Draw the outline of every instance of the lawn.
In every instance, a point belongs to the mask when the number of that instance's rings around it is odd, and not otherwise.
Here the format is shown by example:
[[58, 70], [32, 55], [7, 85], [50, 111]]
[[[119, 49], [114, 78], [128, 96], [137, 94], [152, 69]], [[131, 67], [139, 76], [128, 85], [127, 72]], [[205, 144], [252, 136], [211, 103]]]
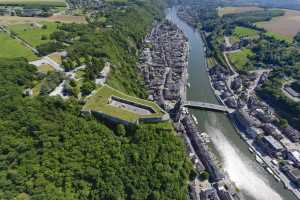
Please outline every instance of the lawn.
[[62, 56], [58, 53], [53, 53], [47, 56], [54, 61], [59, 64], [62, 64]]
[[266, 36], [267, 34], [268, 36], [273, 37], [278, 40], [282, 40], [287, 42], [291, 44], [292, 42], [293, 44], [293, 39], [292, 37], [283, 35], [278, 33], [272, 32], [266, 32]]
[[38, 58], [32, 51], [24, 46], [18, 41], [12, 38], [7, 34], [6, 33], [0, 32], [0, 42], [1, 46], [0, 55], [1, 58], [11, 58], [22, 57], [26, 58], [31, 61], [32, 60], [34, 60]]
[[[11, 25], [7, 27], [13, 32], [17, 34], [17, 36], [21, 38], [28, 43], [34, 47], [36, 47], [39, 45], [46, 43], [50, 41], [50, 35], [57, 30], [57, 23], [53, 22], [40, 22], [36, 23], [32, 23], [18, 24]], [[43, 39], [42, 37], [47, 37]]]
[[[110, 87], [111, 86], [104, 85], [104, 86], [97, 90], [95, 94], [87, 99], [87, 101], [83, 108], [83, 111], [91, 111], [100, 112], [113, 117], [124, 120], [134, 123], [138, 120], [142, 118], [160, 117], [164, 115], [165, 114], [157, 104], [153, 102], [141, 99], [131, 96], [125, 94], [117, 90]], [[108, 103], [109, 100], [111, 96], [113, 96], [128, 100], [129, 101], [134, 102], [138, 104], [145, 105], [152, 108], [155, 112], [153, 114], [145, 115], [140, 115], [134, 112], [130, 111], [126, 109], [116, 107], [109, 104]]]
[[65, 7], [66, 5], [66, 4], [65, 0], [0, 0], [0, 5], [15, 5], [24, 6], [37, 5], [50, 6], [61, 7]]
[[55, 71], [55, 69], [51, 66], [49, 64], [46, 64], [42, 65], [38, 67], [38, 71], [46, 74], [49, 72]]
[[245, 27], [237, 26], [234, 31], [233, 35], [240, 38], [247, 37], [254, 37], [258, 36], [258, 31], [257, 31], [253, 29], [247, 28]]
[[231, 45], [232, 44], [239, 42], [240, 42], [240, 38], [234, 35], [229, 37]]
[[253, 55], [253, 52], [249, 49], [248, 49], [245, 48], [240, 51], [233, 53], [227, 54], [228, 57], [230, 61], [237, 70], [247, 70], [247, 63], [249, 63], [249, 56]]

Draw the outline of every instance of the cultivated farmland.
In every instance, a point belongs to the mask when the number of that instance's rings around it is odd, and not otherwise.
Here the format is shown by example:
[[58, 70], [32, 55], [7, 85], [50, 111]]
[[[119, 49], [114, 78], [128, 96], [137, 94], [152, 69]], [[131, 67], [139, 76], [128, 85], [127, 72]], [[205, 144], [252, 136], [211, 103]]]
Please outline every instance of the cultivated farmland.
[[78, 16], [60, 15], [53, 15], [55, 16], [48, 17], [42, 18], [44, 17], [27, 17], [9, 16], [0, 16], [0, 25], [5, 25], [20, 24], [25, 23], [44, 22], [53, 22], [72, 23], [87, 23], [87, 22], [84, 16]]
[[290, 37], [294, 37], [300, 30], [300, 11], [288, 10], [283, 10], [285, 11], [285, 15], [283, 16], [273, 18], [271, 21], [257, 23], [257, 26], [261, 27], [267, 30], [268, 31], [280, 34], [286, 36]]
[[17, 5], [22, 6], [39, 5], [47, 6], [64, 7], [66, 5], [65, 0], [0, 0], [0, 5]]
[[263, 10], [263, 8], [257, 7], [252, 7], [248, 6], [250, 7], [223, 7], [218, 8], [218, 12], [219, 16], [222, 16], [227, 14], [240, 13], [251, 11]]

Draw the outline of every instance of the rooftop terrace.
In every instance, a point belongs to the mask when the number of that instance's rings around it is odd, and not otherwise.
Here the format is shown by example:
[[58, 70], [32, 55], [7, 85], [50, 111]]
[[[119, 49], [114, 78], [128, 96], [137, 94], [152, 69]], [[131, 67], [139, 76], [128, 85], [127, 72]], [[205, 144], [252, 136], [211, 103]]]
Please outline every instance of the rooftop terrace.
[[107, 85], [104, 85], [96, 91], [93, 96], [88, 97], [87, 101], [83, 108], [83, 111], [88, 112], [96, 113], [105, 116], [106, 118], [110, 117], [121, 121], [125, 121], [131, 123], [138, 123], [141, 121], [164, 121], [168, 119], [168, 114], [161, 109], [156, 103], [127, 95]]

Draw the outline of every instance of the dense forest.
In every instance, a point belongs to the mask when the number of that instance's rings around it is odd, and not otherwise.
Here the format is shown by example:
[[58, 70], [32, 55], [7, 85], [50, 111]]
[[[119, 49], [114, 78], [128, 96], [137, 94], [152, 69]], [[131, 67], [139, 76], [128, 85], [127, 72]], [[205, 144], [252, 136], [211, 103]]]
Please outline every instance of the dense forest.
[[102, 123], [95, 120], [81, 117], [79, 113], [81, 106], [76, 100], [70, 100], [66, 102], [59, 98], [53, 97], [38, 97], [34, 98], [22, 96], [22, 90], [31, 85], [35, 77], [35, 68], [23, 60], [18, 60], [0, 60], [0, 92], [1, 96], [0, 109], [0, 125], [1, 141], [0, 148], [1, 156], [0, 179], [0, 199], [109, 199], [185, 199], [187, 190], [186, 186], [191, 166], [186, 156], [183, 143], [174, 133], [169, 124], [149, 125], [145, 124], [137, 127], [126, 128], [121, 125], [109, 128]]
[[[161, 199], [186, 199], [188, 181], [192, 167], [191, 163], [186, 154], [184, 143], [175, 133], [170, 123], [154, 124], [144, 124], [135, 126], [111, 125], [93, 118], [81, 115], [82, 102], [72, 97], [65, 101], [58, 97], [50, 97], [46, 95], [58, 79], [54, 74], [47, 74], [43, 84], [42, 95], [35, 97], [28, 97], [23, 95], [24, 89], [31, 87], [42, 78], [33, 65], [29, 65], [27, 60], [21, 59], [0, 59], [0, 135], [0, 199], [34, 200], [53, 199], [104, 199], [108, 200], [135, 199], [146, 199], [150, 200]], [[44, 54], [57, 50], [66, 49], [70, 55], [63, 64], [67, 71], [80, 64], [87, 62], [87, 73], [83, 89], [89, 90], [93, 72], [102, 68], [105, 61], [113, 63], [113, 72], [109, 78], [109, 84], [130, 94], [142, 97], [146, 95], [143, 85], [136, 72], [136, 64], [138, 52], [138, 47], [154, 20], [159, 18], [161, 11], [155, 4], [139, 2], [131, 6], [121, 9], [108, 9], [103, 13], [99, 13], [96, 20], [85, 25], [60, 25], [58, 33], [53, 33], [51, 42], [38, 47]]]

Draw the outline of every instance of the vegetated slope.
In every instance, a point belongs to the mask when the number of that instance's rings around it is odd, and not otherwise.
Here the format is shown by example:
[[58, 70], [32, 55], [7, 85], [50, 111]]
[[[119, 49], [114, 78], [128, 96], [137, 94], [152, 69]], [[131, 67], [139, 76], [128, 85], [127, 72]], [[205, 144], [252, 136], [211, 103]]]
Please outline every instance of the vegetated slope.
[[290, 124], [297, 129], [300, 130], [300, 103], [292, 100], [284, 94], [281, 90], [282, 86], [285, 81], [284, 78], [289, 77], [294, 79], [299, 80], [300, 74], [300, 67], [298, 63], [293, 66], [289, 66], [278, 68], [272, 71], [268, 81], [259, 89], [257, 91], [258, 96], [265, 100], [268, 104], [272, 106], [279, 115], [283, 118], [287, 119]]
[[82, 107], [74, 99], [66, 102], [59, 98], [45, 97], [22, 97], [22, 89], [29, 86], [33, 80], [36, 69], [22, 60], [6, 60], [0, 59], [0, 132], [1, 136], [0, 145], [0, 199], [30, 199], [34, 200], [53, 199], [180, 199], [186, 199], [188, 174], [191, 169], [190, 163], [187, 159], [182, 141], [177, 138], [168, 124], [143, 125], [125, 130], [124, 126], [118, 126], [114, 129], [110, 129], [98, 121], [81, 117], [79, 111]]
[[[50, 37], [57, 41], [57, 44], [69, 43], [70, 45], [67, 50], [70, 58], [74, 63], [80, 58], [85, 63], [86, 63], [93, 59], [107, 61], [112, 64], [112, 72], [109, 77], [108, 84], [113, 87], [129, 94], [141, 97], [147, 97], [146, 90], [138, 73], [137, 65], [138, 59], [138, 48], [141, 44], [145, 36], [150, 29], [155, 18], [160, 15], [157, 7], [146, 2], [145, 2], [138, 6], [130, 6], [126, 8], [118, 9], [109, 9], [102, 13], [99, 13], [91, 23], [85, 25], [71, 24], [58, 27], [59, 30]], [[51, 42], [38, 47], [39, 51], [45, 54], [58, 50], [52, 47]], [[88, 78], [92, 81], [95, 77], [96, 73], [91, 73], [94, 74]], [[97, 69], [93, 69], [91, 71], [97, 71]], [[87, 74], [92, 74], [88, 72]]]

